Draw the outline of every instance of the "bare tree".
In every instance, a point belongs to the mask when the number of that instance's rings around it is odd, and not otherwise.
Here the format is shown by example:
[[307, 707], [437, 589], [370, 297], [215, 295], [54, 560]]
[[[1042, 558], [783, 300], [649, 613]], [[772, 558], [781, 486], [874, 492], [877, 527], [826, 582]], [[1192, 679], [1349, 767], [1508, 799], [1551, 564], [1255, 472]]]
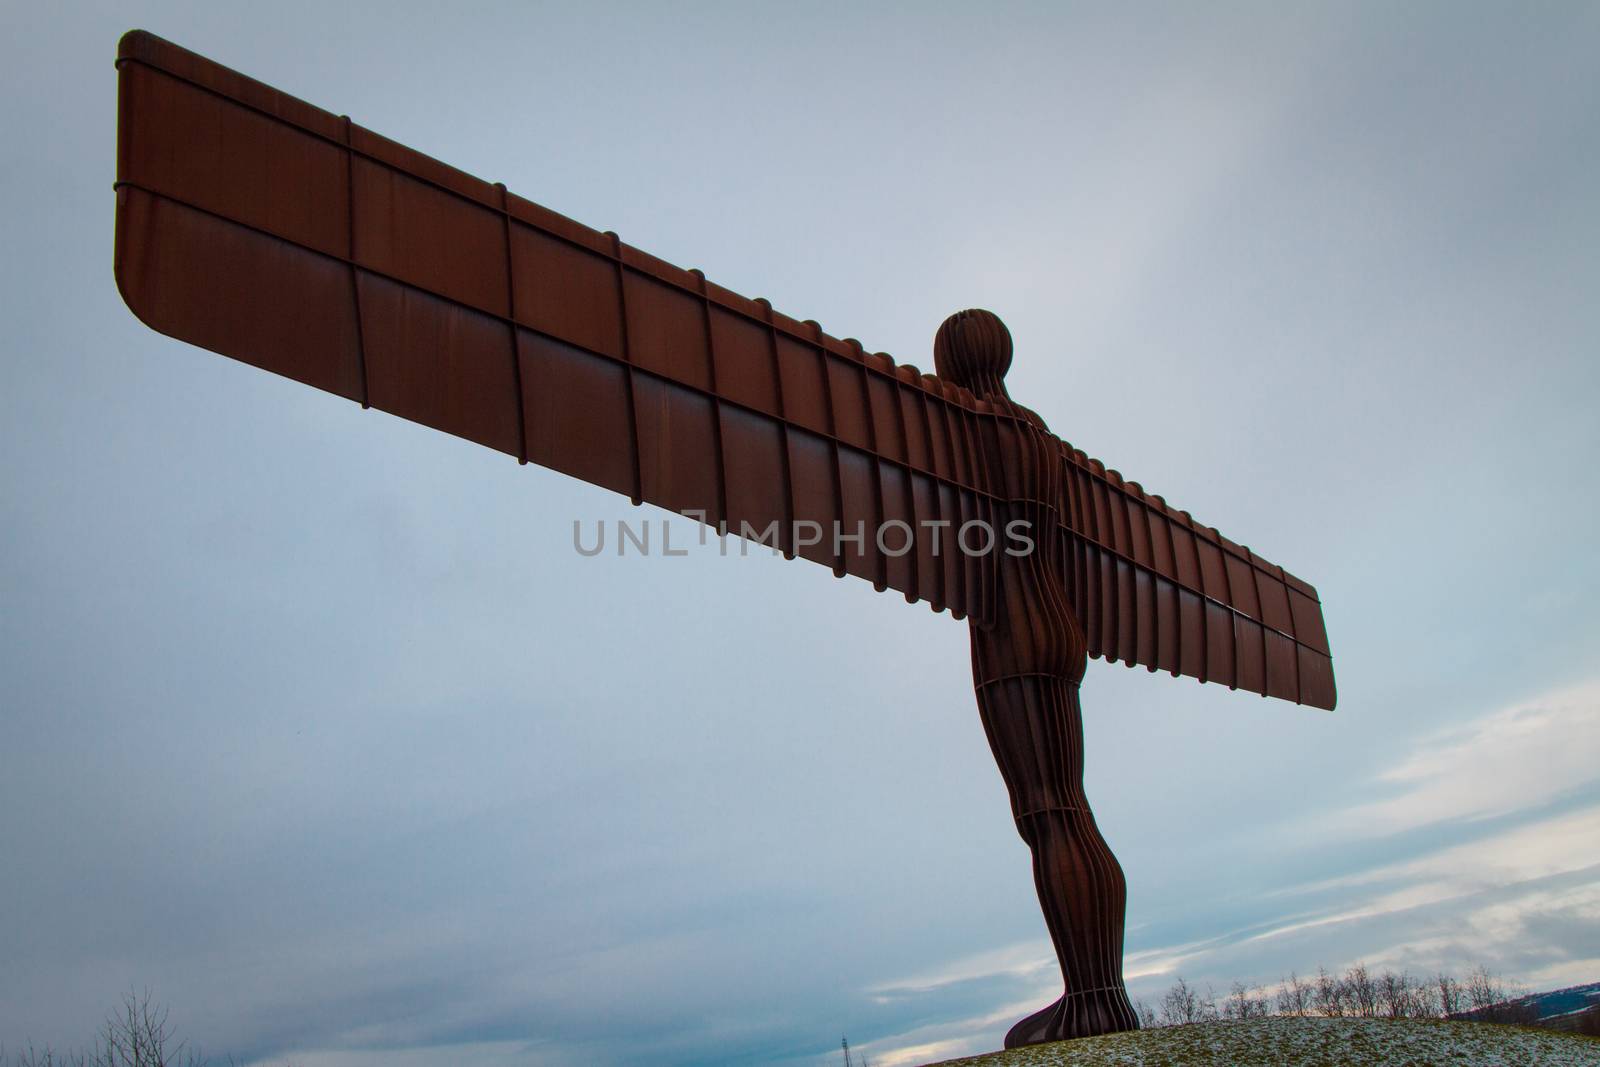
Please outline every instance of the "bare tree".
[[1484, 966], [1480, 965], [1468, 975], [1465, 985], [1465, 999], [1468, 1009], [1475, 1014], [1487, 1015], [1500, 1002], [1505, 999], [1504, 989], [1498, 978], [1490, 974]]
[[1249, 991], [1245, 985], [1238, 981], [1234, 981], [1230, 988], [1230, 992], [1223, 1005], [1221, 1017], [1231, 1020], [1242, 1020], [1250, 1017], [1249, 998]]
[[1392, 1019], [1409, 1018], [1416, 1014], [1413, 993], [1414, 984], [1409, 975], [1403, 972], [1397, 975], [1393, 972], [1386, 970], [1377, 978], [1376, 989], [1379, 1009], [1383, 1015]]
[[1267, 997], [1258, 989], [1252, 989], [1235, 980], [1231, 987], [1230, 992], [1223, 1005], [1222, 1017], [1231, 1020], [1247, 1020], [1266, 1017], [1270, 1013]]
[[1437, 994], [1437, 1013], [1444, 1018], [1450, 1018], [1464, 1009], [1464, 998], [1460, 982], [1452, 976], [1439, 971], [1434, 978], [1433, 986]]
[[1346, 989], [1347, 1000], [1352, 1013], [1364, 1017], [1375, 1017], [1378, 1013], [1378, 997], [1377, 988], [1364, 963], [1358, 963], [1348, 969], [1343, 982]]
[[1337, 978], [1329, 974], [1323, 967], [1319, 966], [1312, 997], [1313, 1006], [1318, 1013], [1327, 1017], [1340, 1017], [1347, 1014], [1347, 998], [1344, 984]]
[[1141, 1029], [1152, 1029], [1161, 1025], [1156, 1012], [1148, 1003], [1141, 998], [1134, 1002], [1134, 1007]]
[[0, 1065], [10, 1063], [17, 1067], [206, 1067], [208, 1061], [178, 1037], [170, 1023], [168, 1010], [156, 1002], [147, 990], [125, 994], [120, 1008], [108, 1015], [91, 1052], [57, 1052], [50, 1048], [36, 1049], [31, 1046], [8, 1061], [0, 1051]]
[[1412, 1018], [1437, 1018], [1440, 1014], [1436, 997], [1437, 992], [1434, 983], [1426, 979], [1418, 979], [1413, 983], [1410, 993], [1412, 1008]]
[[1205, 1003], [1200, 995], [1180, 976], [1175, 984], [1163, 995], [1160, 1011], [1162, 1025], [1173, 1026], [1205, 1021], [1214, 1015], [1214, 1008], [1208, 1012], [1211, 1005]]
[[1460, 1016], [1477, 1021], [1505, 1024], [1532, 1025], [1538, 1022], [1538, 1010], [1523, 987], [1516, 983], [1507, 984], [1503, 979], [1491, 973], [1481, 964], [1470, 973], [1464, 985], [1465, 1009]]
[[1291, 972], [1290, 976], [1281, 980], [1276, 997], [1276, 1011], [1281, 1015], [1300, 1017], [1308, 1014], [1312, 1006], [1313, 988], [1300, 980], [1297, 973]]
[[148, 990], [141, 994], [129, 993], [124, 996], [122, 1009], [108, 1018], [101, 1033], [102, 1047], [95, 1056], [95, 1067], [204, 1067], [205, 1060], [176, 1037], [168, 1018], [168, 1009], [154, 1002]]

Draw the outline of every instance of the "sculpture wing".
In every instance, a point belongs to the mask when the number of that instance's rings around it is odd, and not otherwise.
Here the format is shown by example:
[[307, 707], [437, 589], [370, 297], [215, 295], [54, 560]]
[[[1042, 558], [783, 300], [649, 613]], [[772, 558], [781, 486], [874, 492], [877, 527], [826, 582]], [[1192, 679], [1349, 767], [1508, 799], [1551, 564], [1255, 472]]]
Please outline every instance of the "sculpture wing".
[[1093, 656], [1197, 678], [1329, 710], [1335, 706], [1336, 692], [1320, 602], [1313, 587], [1180, 511], [1076, 449], [1064, 444], [1063, 545], [1076, 608]]
[[[168, 335], [676, 512], [698, 512], [729, 529], [956, 613], [992, 618], [993, 567], [951, 551], [951, 529], [989, 514], [992, 502], [979, 488], [976, 426], [985, 409], [968, 394], [722, 288], [580, 224], [153, 36], [135, 31], [120, 44], [116, 275], [124, 300], [145, 323]], [[796, 523], [816, 523], [822, 538], [807, 546]], [[863, 539], [834, 541], [835, 524], [851, 535], [860, 523]]]

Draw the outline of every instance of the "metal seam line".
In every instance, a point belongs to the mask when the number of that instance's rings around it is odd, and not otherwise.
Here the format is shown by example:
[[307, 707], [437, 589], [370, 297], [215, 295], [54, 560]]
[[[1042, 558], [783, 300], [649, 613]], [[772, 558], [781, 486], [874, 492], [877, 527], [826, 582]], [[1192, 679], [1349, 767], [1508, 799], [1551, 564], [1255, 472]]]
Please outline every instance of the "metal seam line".
[[[844, 521], [844, 507], [840, 453], [842, 445], [837, 436], [837, 409], [833, 400], [831, 376], [827, 361], [827, 353], [822, 343], [823, 334], [819, 323], [814, 320], [807, 320], [815, 336], [812, 345], [820, 356], [818, 365], [823, 386], [824, 405], [827, 410], [834, 500], [834, 520], [841, 525]], [[833, 537], [834, 570], [835, 577], [844, 577], [847, 571], [844, 565], [843, 549], [839, 537]]]
[[708, 369], [716, 484], [716, 505], [719, 518], [718, 529], [725, 532], [731, 520], [728, 511], [727, 474], [723, 438], [721, 396], [718, 385], [717, 366], [709, 300], [704, 273], [696, 268], [690, 268], [690, 273], [698, 279], [699, 300]]
[[643, 503], [641, 445], [635, 392], [635, 365], [632, 356], [628, 318], [624, 264], [620, 253], [621, 245], [620, 239], [614, 231], [607, 231], [613, 250], [613, 262], [624, 369], [625, 399], [630, 437], [630, 451], [633, 481], [631, 501], [636, 507]]
[[[370, 396], [356, 248], [354, 161], [351, 131], [352, 124], [348, 115], [341, 116], [345, 145], [347, 244], [348, 262], [356, 330], [358, 364], [361, 387], [361, 408], [370, 409]], [[299, 247], [298, 243], [279, 237], [278, 239]], [[171, 198], [181, 204], [183, 201]], [[160, 195], [147, 190], [152, 195]]]
[[504, 183], [495, 183], [500, 195], [504, 237], [507, 290], [507, 308], [515, 389], [517, 394], [517, 420], [519, 447], [518, 462], [522, 465], [528, 464], [528, 438], [522, 368], [521, 343], [516, 310], [516, 291], [510, 217], [507, 205], [507, 191]]
[[777, 344], [777, 334], [773, 321], [771, 303], [764, 298], [757, 297], [755, 302], [763, 308], [765, 320], [765, 330], [770, 358], [769, 362], [778, 410], [778, 422], [780, 437], [780, 469], [783, 486], [784, 530], [780, 531], [779, 542], [786, 559], [793, 560], [796, 556], [794, 531], [795, 515], [790, 432], [790, 421], [788, 415]]
[[[885, 497], [880, 461], [884, 458], [879, 444], [874, 403], [862, 344], [854, 338], [846, 338], [845, 343], [850, 346], [859, 370], [859, 375], [852, 374], [860, 383], [870, 462], [872, 493], [874, 512], [873, 521], [874, 531], [881, 531], [886, 520]], [[888, 557], [876, 543], [876, 532], [870, 546], [864, 546], [863, 551], [870, 547], [875, 576], [873, 580], [874, 590], [880, 592], [888, 588]]]

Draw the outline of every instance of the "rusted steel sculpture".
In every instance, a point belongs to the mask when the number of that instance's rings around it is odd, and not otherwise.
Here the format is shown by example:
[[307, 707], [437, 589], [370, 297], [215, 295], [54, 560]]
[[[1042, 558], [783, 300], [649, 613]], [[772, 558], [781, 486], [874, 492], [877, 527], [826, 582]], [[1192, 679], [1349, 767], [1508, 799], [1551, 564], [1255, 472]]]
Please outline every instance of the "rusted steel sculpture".
[[[1319, 601], [1313, 588], [1061, 441], [1005, 391], [1012, 339], [994, 315], [962, 311], [942, 325], [935, 342], [936, 378], [798, 321], [523, 199], [143, 32], [121, 40], [115, 272], [126, 303], [148, 325], [166, 334], [590, 482], [746, 536], [969, 620], [979, 712], [1032, 858], [1037, 889], [1066, 983], [1061, 999], [1012, 1028], [1008, 1046], [1136, 1027], [1120, 976], [1125, 882], [1084, 798], [1080, 682], [1088, 655], [1330, 709], [1336, 696]], [[1036, 550], [1003, 552], [993, 534], [1020, 520]], [[960, 539], [966, 530], [987, 531], [987, 551]]]

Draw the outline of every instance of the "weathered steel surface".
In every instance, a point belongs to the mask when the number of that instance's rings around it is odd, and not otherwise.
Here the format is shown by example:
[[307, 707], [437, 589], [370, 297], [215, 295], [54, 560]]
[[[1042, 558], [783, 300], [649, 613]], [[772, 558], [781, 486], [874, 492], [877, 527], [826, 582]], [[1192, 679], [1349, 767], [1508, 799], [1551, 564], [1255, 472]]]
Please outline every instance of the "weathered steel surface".
[[[1067, 444], [1005, 393], [1012, 340], [989, 312], [960, 312], [939, 330], [935, 378], [794, 319], [537, 205], [145, 33], [121, 40], [115, 275], [129, 308], [157, 331], [676, 512], [685, 512], [970, 620], [979, 708], [1024, 840], [1067, 986], [1062, 999], [1013, 1028], [1010, 1045], [1135, 1026], [1119, 974], [1125, 894], [1121, 870], [1096, 828], [1082, 789], [1082, 730], [1077, 687], [1089, 655], [1331, 709], [1336, 689], [1316, 590]], [[950, 532], [976, 520], [996, 531], [1025, 520], [1039, 550], [1024, 556], [956, 552]], [[860, 541], [797, 538], [797, 523], [866, 531]], [[900, 556], [880, 548], [875, 531], [903, 523], [914, 549]]]

